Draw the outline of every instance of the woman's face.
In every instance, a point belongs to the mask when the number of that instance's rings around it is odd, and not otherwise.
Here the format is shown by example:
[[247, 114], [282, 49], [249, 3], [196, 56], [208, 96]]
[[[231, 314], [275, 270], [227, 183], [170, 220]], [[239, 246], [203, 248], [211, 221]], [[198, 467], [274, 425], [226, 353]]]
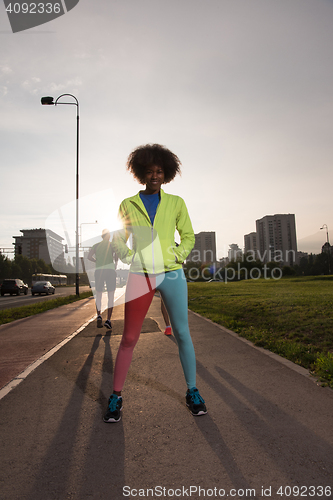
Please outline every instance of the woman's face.
[[144, 181], [146, 185], [146, 193], [149, 194], [154, 194], [159, 192], [162, 184], [164, 183], [164, 171], [161, 167], [157, 166], [153, 166], [151, 167], [147, 167], [145, 173], [145, 177]]

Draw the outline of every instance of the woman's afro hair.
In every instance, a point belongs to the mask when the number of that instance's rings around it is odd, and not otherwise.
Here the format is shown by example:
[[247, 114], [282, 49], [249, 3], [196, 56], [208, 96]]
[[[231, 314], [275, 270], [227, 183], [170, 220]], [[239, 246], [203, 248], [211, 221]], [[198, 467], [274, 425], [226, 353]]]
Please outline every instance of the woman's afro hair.
[[137, 148], [129, 155], [127, 163], [127, 168], [141, 184], [145, 184], [145, 172], [147, 167], [158, 166], [163, 169], [165, 178], [164, 183], [170, 183], [179, 172], [180, 175], [180, 167], [181, 163], [178, 157], [167, 148], [158, 144], [147, 144]]

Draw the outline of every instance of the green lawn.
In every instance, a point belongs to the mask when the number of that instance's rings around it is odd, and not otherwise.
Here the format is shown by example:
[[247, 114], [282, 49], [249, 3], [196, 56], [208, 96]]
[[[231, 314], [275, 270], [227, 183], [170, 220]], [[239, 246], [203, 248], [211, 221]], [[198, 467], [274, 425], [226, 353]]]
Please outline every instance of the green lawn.
[[256, 345], [263, 347], [315, 372], [320, 377], [324, 383], [333, 387], [333, 277], [328, 276], [288, 278], [276, 280], [271, 279], [249, 280], [234, 282], [188, 283], [189, 295], [189, 308], [198, 313], [252, 341]]

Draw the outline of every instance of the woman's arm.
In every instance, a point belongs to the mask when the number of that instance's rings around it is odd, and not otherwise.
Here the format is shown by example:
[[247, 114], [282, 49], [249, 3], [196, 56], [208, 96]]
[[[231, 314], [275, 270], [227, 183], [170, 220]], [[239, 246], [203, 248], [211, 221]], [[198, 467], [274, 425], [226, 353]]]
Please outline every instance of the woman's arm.
[[125, 208], [122, 203], [119, 210], [119, 216], [123, 225], [123, 229], [116, 231], [114, 234], [112, 242], [113, 247], [117, 256], [123, 263], [130, 264], [134, 253], [134, 251], [129, 248], [126, 244], [130, 236], [129, 223], [128, 216], [127, 218]]
[[195, 237], [192, 225], [185, 202], [181, 199], [181, 208], [178, 214], [176, 222], [176, 227], [181, 239], [179, 246], [174, 248], [174, 252], [178, 263], [183, 263], [193, 248], [195, 243]]

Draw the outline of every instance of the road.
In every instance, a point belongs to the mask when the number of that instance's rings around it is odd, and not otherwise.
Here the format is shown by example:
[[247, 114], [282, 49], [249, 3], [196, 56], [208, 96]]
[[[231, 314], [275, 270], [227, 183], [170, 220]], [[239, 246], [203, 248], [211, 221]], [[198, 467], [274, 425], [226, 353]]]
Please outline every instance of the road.
[[[41, 295], [31, 296], [31, 290], [29, 289], [28, 295], [12, 296], [8, 295], [0, 296], [0, 310], [5, 309], [11, 308], [20, 307], [55, 298], [62, 297], [75, 294], [75, 287], [56, 287], [55, 294], [49, 295]], [[84, 292], [90, 290], [90, 286], [80, 286], [80, 292]]]

